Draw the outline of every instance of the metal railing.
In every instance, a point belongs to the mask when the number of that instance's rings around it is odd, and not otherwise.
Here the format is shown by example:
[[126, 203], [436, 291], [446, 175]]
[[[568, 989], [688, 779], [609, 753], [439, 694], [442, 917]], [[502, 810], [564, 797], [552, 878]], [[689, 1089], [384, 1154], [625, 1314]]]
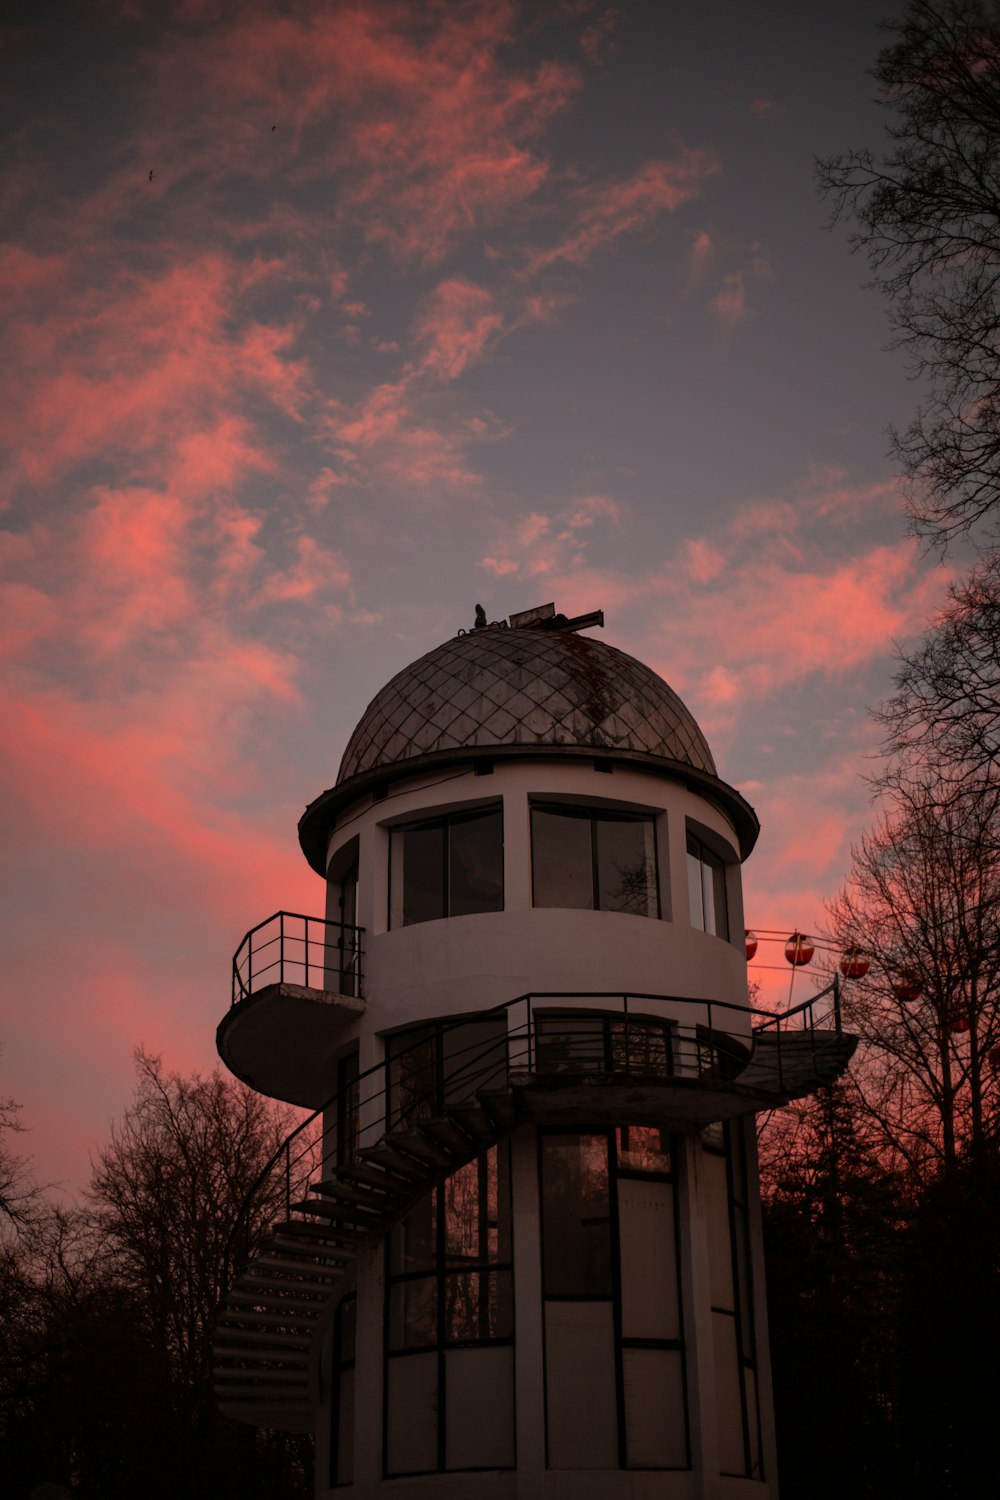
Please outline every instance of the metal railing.
[[[523, 995], [491, 1009], [421, 1026], [419, 1036], [398, 1048], [391, 1037], [387, 1056], [338, 1090], [288, 1135], [248, 1191], [226, 1244], [226, 1280], [238, 1242], [246, 1259], [255, 1204], [281, 1173], [286, 1219], [294, 1197], [308, 1191], [308, 1169], [318, 1150], [329, 1161], [328, 1143], [321, 1135], [325, 1113], [333, 1114], [333, 1128], [350, 1131], [350, 1156], [361, 1146], [376, 1144], [388, 1131], [438, 1115], [452, 1106], [474, 1101], [480, 1088], [507, 1089], [513, 1081], [605, 1078], [612, 1080], [685, 1079], [720, 1084], [732, 1083], [750, 1059], [754, 1036], [774, 1034], [778, 1084], [783, 1088], [782, 1037], [811, 1036], [814, 1061], [817, 1030], [842, 1034], [839, 982], [836, 978], [829, 987], [785, 1012], [775, 1013], [725, 1002], [641, 994], [550, 992]], [[459, 1028], [485, 1028], [493, 1033], [457, 1046]]]
[[363, 994], [362, 956], [363, 928], [297, 913], [280, 911], [255, 926], [245, 934], [232, 959], [232, 1005], [236, 1004], [265, 986], [280, 983], [291, 983], [358, 998]]

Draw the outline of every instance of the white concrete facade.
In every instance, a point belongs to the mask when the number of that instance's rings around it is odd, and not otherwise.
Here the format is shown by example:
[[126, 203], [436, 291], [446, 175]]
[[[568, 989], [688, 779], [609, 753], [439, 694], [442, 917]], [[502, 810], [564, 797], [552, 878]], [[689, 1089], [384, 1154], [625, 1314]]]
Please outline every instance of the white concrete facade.
[[[462, 1500], [659, 1500], [664, 1497], [730, 1500], [777, 1493], [752, 1114], [717, 1128], [672, 1131], [668, 1173], [630, 1177], [613, 1121], [575, 1120], [521, 1125], [509, 1136], [512, 1338], [488, 1348], [510, 1349], [514, 1385], [507, 1391], [507, 1361], [476, 1347], [462, 1366], [452, 1349], [434, 1349], [438, 1374], [421, 1386], [417, 1353], [393, 1362], [388, 1351], [385, 1247], [366, 1255], [357, 1277], [352, 1431], [340, 1434], [352, 1453], [338, 1474], [330, 1437], [337, 1424], [330, 1402], [344, 1398], [337, 1351], [329, 1344], [323, 1358], [317, 1426], [317, 1495]], [[384, 1060], [387, 1036], [422, 1023], [472, 1015], [529, 994], [558, 992], [548, 1008], [611, 1014], [610, 995], [667, 997], [635, 1012], [686, 1022], [709, 1015], [691, 1002], [716, 1005], [711, 1028], [749, 1038], [739, 840], [722, 802], [657, 769], [622, 763], [607, 767], [587, 758], [523, 758], [496, 760], [486, 775], [471, 764], [392, 780], [387, 794], [344, 805], [329, 838], [329, 917], [336, 921], [341, 893], [339, 874], [357, 850], [357, 923], [365, 929], [365, 1011], [344, 1024], [340, 1054], [355, 1048], [362, 1073]], [[654, 819], [659, 916], [533, 905], [531, 809], [538, 804], [640, 814]], [[390, 830], [478, 807], [503, 807], [503, 909], [390, 926]], [[613, 1285], [606, 1297], [546, 1297], [542, 1221], [542, 1143], [553, 1131], [563, 1140], [586, 1137], [586, 1150], [607, 1163]], [[512, 1400], [510, 1466], [392, 1476], [386, 1426], [439, 1421], [445, 1451], [488, 1366], [495, 1372], [497, 1408]], [[692, 832], [724, 858], [729, 940], [696, 928], [689, 901], [687, 837]], [[622, 1341], [636, 1276], [650, 1289], [661, 1275], [676, 1287], [677, 1337]], [[677, 1467], [620, 1466], [647, 1444], [658, 1420], [674, 1436], [660, 1447]], [[641, 1213], [673, 1215], [673, 1233], [643, 1250]], [[552, 1372], [556, 1345], [569, 1391], [563, 1412]], [[734, 1189], [735, 1162], [746, 1156], [746, 1183]], [[553, 1463], [553, 1422], [564, 1424]], [[639, 1390], [637, 1370], [658, 1372]], [[637, 1268], [629, 1291], [622, 1287], [628, 1267]], [[582, 1467], [589, 1442], [596, 1462]], [[717, 1154], [729, 1137], [730, 1158]]]

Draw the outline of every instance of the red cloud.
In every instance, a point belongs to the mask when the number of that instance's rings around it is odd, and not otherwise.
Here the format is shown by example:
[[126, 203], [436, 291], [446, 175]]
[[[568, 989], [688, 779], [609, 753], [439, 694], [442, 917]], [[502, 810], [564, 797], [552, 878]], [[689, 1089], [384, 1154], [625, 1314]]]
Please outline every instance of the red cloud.
[[455, 380], [469, 364], [482, 358], [487, 345], [503, 328], [503, 316], [496, 310], [491, 293], [463, 277], [455, 277], [439, 284], [424, 306], [415, 323], [416, 338], [426, 347], [420, 362], [420, 371], [444, 380]]
[[526, 273], [533, 274], [559, 261], [582, 265], [613, 244], [621, 234], [644, 228], [662, 212], [673, 211], [699, 194], [705, 181], [721, 169], [717, 158], [708, 150], [684, 149], [672, 161], [654, 160], [648, 162], [627, 179], [583, 188], [577, 192], [575, 221], [562, 239], [550, 247], [534, 251], [525, 266]]
[[336, 176], [334, 220], [403, 257], [429, 263], [439, 260], [456, 240], [495, 221], [500, 214], [530, 198], [548, 178], [548, 164], [535, 148], [545, 126], [574, 99], [581, 84], [576, 70], [560, 62], [512, 63], [509, 50], [524, 22], [518, 7], [503, 1], [437, 9], [386, 0], [378, 5], [317, 6], [295, 15], [243, 9], [234, 21], [176, 35], [151, 58], [150, 96], [158, 111], [143, 153], [162, 162], [162, 180], [171, 184], [191, 173], [247, 172], [257, 179]]

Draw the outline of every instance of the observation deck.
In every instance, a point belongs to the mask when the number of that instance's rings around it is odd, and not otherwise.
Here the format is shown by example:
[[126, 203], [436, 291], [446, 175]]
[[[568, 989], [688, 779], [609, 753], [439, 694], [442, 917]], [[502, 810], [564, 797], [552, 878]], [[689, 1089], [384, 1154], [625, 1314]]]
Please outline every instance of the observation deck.
[[329, 1092], [330, 1054], [338, 1045], [345, 1025], [364, 1012], [363, 983], [363, 928], [282, 910], [247, 931], [232, 959], [232, 1004], [216, 1032], [217, 1049], [226, 1066], [245, 1083], [264, 1094], [310, 1109]]

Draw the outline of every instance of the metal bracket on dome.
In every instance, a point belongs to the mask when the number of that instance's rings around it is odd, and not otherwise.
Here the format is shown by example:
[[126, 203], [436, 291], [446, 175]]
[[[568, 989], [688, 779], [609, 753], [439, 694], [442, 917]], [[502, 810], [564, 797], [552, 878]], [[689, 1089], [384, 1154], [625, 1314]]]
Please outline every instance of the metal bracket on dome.
[[556, 613], [554, 603], [549, 603], [510, 615], [510, 628], [557, 631], [563, 633], [574, 632], [594, 626], [604, 627], [604, 613], [600, 610], [576, 617], [570, 618], [560, 613]]
[[587, 614], [571, 618], [558, 614], [551, 618], [539, 621], [531, 628], [548, 630], [563, 633], [571, 633], [595, 626], [604, 627], [604, 612], [599, 610]]

